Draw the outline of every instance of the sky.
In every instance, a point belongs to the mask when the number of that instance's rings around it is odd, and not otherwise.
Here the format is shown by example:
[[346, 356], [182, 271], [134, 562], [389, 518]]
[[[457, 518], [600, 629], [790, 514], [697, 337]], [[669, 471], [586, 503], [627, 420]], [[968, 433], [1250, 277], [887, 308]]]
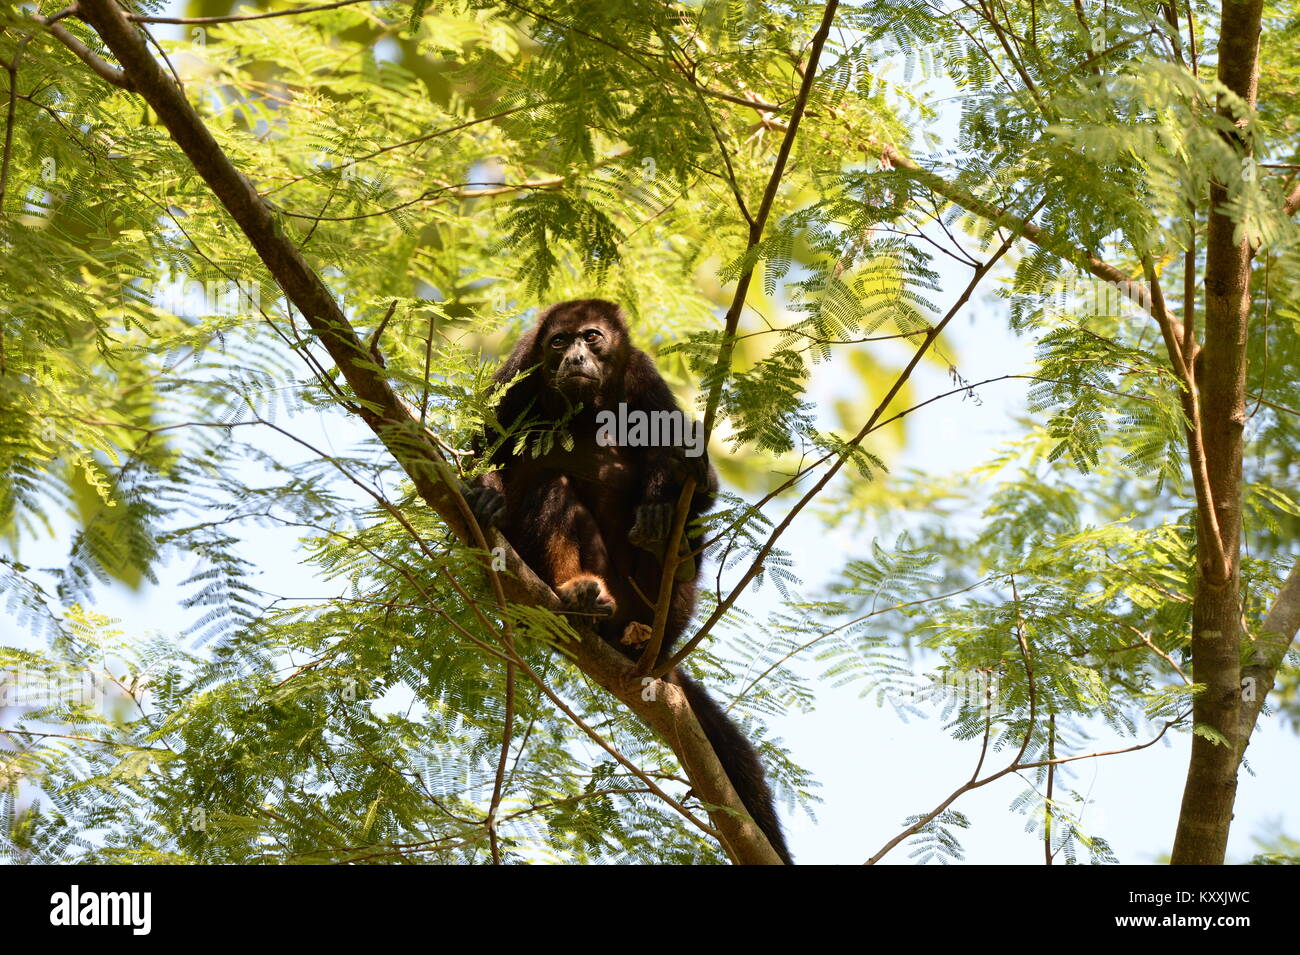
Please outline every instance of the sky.
[[[903, 828], [905, 818], [931, 809], [968, 778], [979, 755], [979, 742], [958, 742], [947, 736], [940, 718], [902, 720], [891, 708], [857, 697], [857, 689], [819, 685], [815, 712], [770, 719], [770, 730], [822, 784], [816, 819], [782, 808], [793, 854], [803, 864], [853, 864], [865, 861]], [[1172, 735], [1142, 752], [1076, 762], [1070, 786], [1088, 795], [1085, 823], [1108, 840], [1122, 864], [1157, 863], [1171, 846], [1186, 767], [1189, 736]], [[959, 471], [985, 459], [1002, 440], [1016, 433], [1013, 418], [1025, 410], [1025, 381], [1006, 381], [981, 388], [982, 406], [954, 396], [934, 403], [909, 419], [909, 443], [892, 468], [913, 467], [932, 473]], [[1242, 772], [1229, 852], [1229, 861], [1243, 861], [1255, 851], [1253, 836], [1278, 828], [1300, 834], [1300, 814], [1289, 795], [1300, 790], [1300, 737], [1266, 716], [1250, 746], [1249, 763], [1255, 774]], [[986, 864], [1042, 864], [1042, 843], [1024, 830], [1027, 819], [1008, 808], [1025, 783], [1011, 776], [964, 796], [954, 805], [973, 821], [962, 837], [967, 862]], [[984, 296], [973, 301], [945, 334], [945, 349], [968, 381], [1028, 370], [1032, 361], [1031, 348], [1007, 330], [1006, 305]], [[809, 593], [839, 570], [847, 556], [861, 556], [869, 550], [871, 531], [826, 526], [814, 514], [803, 513], [783, 538]], [[104, 591], [96, 610], [120, 618], [127, 631], [180, 631], [195, 617], [179, 607], [177, 584], [195, 568], [186, 560], [166, 567], [162, 583], [134, 592], [119, 587]], [[328, 595], [333, 590], [295, 562], [292, 533], [248, 526], [245, 553], [263, 557], [260, 585], [267, 591], [297, 596]], [[295, 416], [291, 426], [307, 440], [331, 452], [346, 452], [363, 431], [356, 425], [312, 414]], [[969, 275], [939, 256], [944, 289], [935, 298], [943, 309], [960, 293]], [[60, 562], [67, 545], [67, 524], [60, 537], [26, 549], [23, 558], [36, 564]], [[949, 390], [952, 385], [940, 369], [922, 366], [915, 379], [918, 399]], [[836, 375], [820, 365], [814, 376], [812, 393], [822, 402], [837, 396]], [[751, 613], [776, 606], [776, 594], [770, 587], [744, 603]], [[1091, 749], [1107, 749], [1132, 745], [1101, 727]], [[299, 449], [268, 434], [264, 446], [287, 458], [296, 457]], [[935, 127], [942, 138], [952, 141], [955, 99]], [[883, 864], [910, 864], [906, 846], [897, 847]], [[3, 632], [0, 641], [31, 645], [31, 635]], [[941, 89], [931, 102], [945, 101]]]

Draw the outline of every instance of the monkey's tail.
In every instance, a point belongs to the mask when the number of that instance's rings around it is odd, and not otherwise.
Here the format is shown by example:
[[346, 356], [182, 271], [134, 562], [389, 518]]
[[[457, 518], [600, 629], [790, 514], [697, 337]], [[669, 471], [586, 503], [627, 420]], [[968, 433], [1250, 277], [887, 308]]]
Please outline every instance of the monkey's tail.
[[779, 857], [787, 864], [793, 864], [774, 805], [773, 797], [766, 781], [763, 766], [754, 747], [729, 718], [721, 706], [710, 697], [700, 685], [689, 678], [678, 667], [669, 678], [683, 689], [692, 708], [730, 781], [753, 820], [766, 836]]

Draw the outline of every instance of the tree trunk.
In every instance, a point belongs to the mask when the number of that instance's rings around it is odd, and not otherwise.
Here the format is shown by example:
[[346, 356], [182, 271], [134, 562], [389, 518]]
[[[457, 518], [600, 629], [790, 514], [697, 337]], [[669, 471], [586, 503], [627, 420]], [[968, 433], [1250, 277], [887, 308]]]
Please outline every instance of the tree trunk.
[[[1234, 242], [1234, 222], [1222, 211], [1230, 190], [1221, 182], [1211, 184], [1206, 259], [1205, 338], [1193, 378], [1200, 397], [1200, 430], [1209, 482], [1210, 501], [1200, 500], [1192, 641], [1192, 678], [1205, 689], [1194, 699], [1193, 717], [1196, 728], [1172, 856], [1173, 864], [1223, 864], [1232, 816], [1240, 751], [1241, 665], [1240, 554], [1243, 432], [1245, 423], [1246, 346], [1250, 300], [1251, 251], [1247, 242]], [[1222, 83], [1253, 106], [1256, 97], [1262, 0], [1223, 0], [1218, 75]], [[1225, 560], [1220, 561], [1209, 543], [1213, 513]], [[1228, 103], [1219, 102], [1219, 115], [1237, 120]], [[1235, 134], [1233, 138], [1247, 156], [1250, 142]]]

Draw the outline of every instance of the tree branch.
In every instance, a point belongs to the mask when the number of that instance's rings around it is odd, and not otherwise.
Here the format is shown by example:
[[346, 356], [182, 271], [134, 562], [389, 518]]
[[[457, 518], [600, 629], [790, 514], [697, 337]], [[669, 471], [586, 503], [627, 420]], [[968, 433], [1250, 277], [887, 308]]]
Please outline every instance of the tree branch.
[[1300, 559], [1297, 560], [1278, 592], [1273, 605], [1261, 624], [1262, 633], [1247, 664], [1242, 669], [1243, 688], [1253, 690], [1253, 694], [1243, 699], [1240, 716], [1242, 755], [1253, 731], [1268, 693], [1272, 690], [1277, 672], [1292, 642], [1300, 630]]
[[200, 25], [250, 21], [305, 14], [335, 9], [358, 4], [372, 2], [372, 0], [338, 0], [338, 2], [253, 14], [233, 14], [222, 16], [196, 17], [165, 17], [128, 13], [126, 19], [138, 23], [144, 23], [178, 25]]
[[[1126, 289], [1137, 287], [1137, 297], [1144, 302], [1152, 302], [1150, 290], [1090, 252], [1073, 246], [1067, 241], [1020, 216], [976, 196], [912, 160], [889, 144], [876, 144], [875, 148], [885, 162], [965, 209], [990, 220], [1004, 222], [1029, 241], [1054, 253], [1106, 281]], [[1183, 325], [1176, 315], [1166, 309], [1157, 319], [1167, 324], [1177, 340], [1182, 340], [1184, 333]], [[1183, 356], [1188, 363], [1194, 358], [1193, 354]]]
[[109, 64], [93, 52], [63, 26], [51, 19], [41, 20], [50, 33], [105, 81], [121, 89], [132, 90], [133, 86], [124, 71]]
[[[839, 0], [828, 0], [820, 26], [812, 41], [798, 96], [758, 210], [750, 222], [750, 230], [746, 253], [751, 252], [760, 242], [785, 170], [816, 75], [818, 62], [835, 16]], [[717, 363], [718, 372], [710, 390], [703, 427], [706, 445], [711, 432], [721, 396], [723, 381], [729, 371], [734, 347], [734, 337], [756, 265], [751, 261], [739, 277], [731, 305], [726, 316], [722, 346]]]
[[[750, 254], [760, 243], [780, 186], [817, 73], [817, 66], [835, 16], [839, 0], [828, 0], [818, 29], [812, 39], [798, 94], [780, 147], [756, 214], [751, 217], [744, 212], [750, 226], [746, 254]], [[725, 379], [730, 371], [737, 328], [756, 265], [756, 261], [750, 261], [739, 276], [731, 305], [726, 314], [721, 348], [715, 365], [703, 423], [703, 445], [707, 447], [714, 424]], [[696, 485], [694, 478], [688, 477], [684, 483], [675, 515], [674, 525], [665, 543], [664, 573], [657, 602], [656, 623], [651, 640], [656, 653], [662, 641], [662, 627], [666, 619], [666, 611], [690, 502]], [[645, 650], [644, 666], [653, 666], [657, 677], [669, 673], [699, 644], [708, 631], [707, 627], [696, 634], [673, 658], [670, 664], [662, 665]], [[737, 186], [737, 197], [743, 212], [745, 207]], [[711, 620], [721, 615], [716, 612]]]

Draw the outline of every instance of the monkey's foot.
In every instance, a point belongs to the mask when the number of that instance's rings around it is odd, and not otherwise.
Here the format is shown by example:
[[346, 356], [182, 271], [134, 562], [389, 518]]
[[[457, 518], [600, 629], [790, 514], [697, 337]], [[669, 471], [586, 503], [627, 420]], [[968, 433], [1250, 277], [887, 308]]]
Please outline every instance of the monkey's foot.
[[566, 611], [572, 613], [605, 617], [612, 616], [616, 610], [616, 604], [605, 583], [601, 578], [594, 575], [581, 575], [570, 579], [555, 589]]
[[624, 645], [632, 647], [642, 647], [649, 642], [653, 634], [653, 629], [642, 623], [634, 621], [628, 623], [622, 635], [620, 642]]

